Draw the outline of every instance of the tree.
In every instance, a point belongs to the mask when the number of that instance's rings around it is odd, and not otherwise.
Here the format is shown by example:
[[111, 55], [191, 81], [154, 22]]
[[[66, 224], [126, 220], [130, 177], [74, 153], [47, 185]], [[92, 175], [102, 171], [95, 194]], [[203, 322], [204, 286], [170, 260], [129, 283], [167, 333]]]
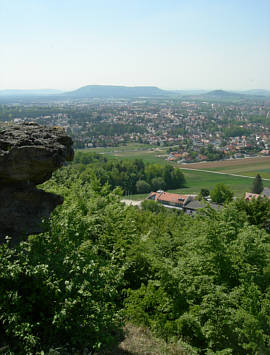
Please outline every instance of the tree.
[[263, 184], [261, 176], [258, 174], [257, 174], [253, 182], [252, 189], [252, 193], [260, 194], [263, 190]]
[[161, 190], [165, 189], [166, 186], [165, 183], [164, 179], [161, 177], [156, 177], [151, 180], [151, 184], [153, 191], [156, 191], [161, 189]]
[[251, 224], [258, 226], [260, 228], [266, 228], [269, 232], [270, 220], [270, 200], [266, 197], [262, 198], [260, 195], [258, 198], [253, 198], [250, 200], [245, 200], [244, 198], [235, 200], [235, 204], [236, 206], [239, 211], [243, 211], [247, 214], [248, 222]]
[[147, 182], [143, 180], [139, 180], [138, 182], [137, 180], [136, 187], [137, 193], [147, 193], [151, 191], [151, 186]]
[[172, 178], [172, 187], [170, 188], [176, 188], [183, 187], [185, 184], [186, 183], [184, 175], [181, 171], [180, 169], [176, 168], [175, 167], [171, 174]]
[[199, 200], [205, 199], [208, 195], [209, 197], [210, 191], [208, 189], [204, 188], [203, 187], [200, 191], [199, 196]]
[[212, 201], [220, 204], [225, 202], [229, 202], [232, 201], [233, 195], [233, 193], [222, 183], [218, 184], [217, 184], [211, 192], [210, 195]]

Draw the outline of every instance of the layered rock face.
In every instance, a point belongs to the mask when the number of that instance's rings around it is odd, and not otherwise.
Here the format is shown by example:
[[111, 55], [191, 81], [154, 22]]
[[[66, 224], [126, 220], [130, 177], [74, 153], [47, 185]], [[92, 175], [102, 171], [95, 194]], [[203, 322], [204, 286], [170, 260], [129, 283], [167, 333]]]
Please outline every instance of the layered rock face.
[[55, 207], [63, 202], [63, 198], [57, 195], [45, 192], [36, 188], [35, 186], [44, 182], [50, 178], [53, 172], [60, 167], [67, 161], [72, 161], [74, 153], [72, 147], [72, 139], [68, 137], [63, 129], [58, 127], [46, 127], [31, 123], [18, 124], [0, 124], [0, 242], [4, 241], [7, 235], [11, 237], [13, 245], [22, 240], [23, 236], [42, 232], [42, 219], [47, 218]]

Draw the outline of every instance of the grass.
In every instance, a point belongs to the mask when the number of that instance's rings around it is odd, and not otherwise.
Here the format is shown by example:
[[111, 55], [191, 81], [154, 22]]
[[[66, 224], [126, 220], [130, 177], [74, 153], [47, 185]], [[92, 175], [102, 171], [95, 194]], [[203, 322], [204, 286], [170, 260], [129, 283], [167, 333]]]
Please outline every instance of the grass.
[[236, 196], [242, 196], [246, 191], [250, 191], [252, 183], [252, 179], [246, 178], [237, 177], [226, 175], [212, 174], [214, 173], [188, 170], [190, 171], [183, 171], [187, 182], [186, 187], [171, 191], [172, 192], [187, 194], [196, 194], [200, 192], [201, 188], [205, 188], [209, 190], [213, 189], [214, 186], [219, 183], [223, 183], [229, 187], [233, 191]]
[[192, 164], [187, 164], [181, 166], [183, 167], [201, 169], [206, 170], [223, 172], [233, 174], [237, 174], [247, 176], [255, 177], [259, 173], [262, 178], [270, 179], [270, 157], [254, 157], [256, 158], [251, 158], [230, 160], [213, 162], [209, 162]]
[[196, 353], [189, 350], [185, 350], [184, 347], [179, 344], [167, 343], [160, 339], [154, 337], [148, 329], [134, 326], [129, 324], [124, 327], [124, 339], [118, 344], [110, 350], [100, 352], [94, 355], [191, 355]]
[[147, 163], [153, 163], [166, 164], [164, 157], [159, 157], [159, 155], [163, 155], [167, 154], [167, 148], [159, 148], [154, 146], [136, 143], [128, 144], [126, 146], [105, 148], [91, 148], [87, 151], [103, 154], [106, 158], [111, 159], [125, 159], [129, 160], [140, 159]]

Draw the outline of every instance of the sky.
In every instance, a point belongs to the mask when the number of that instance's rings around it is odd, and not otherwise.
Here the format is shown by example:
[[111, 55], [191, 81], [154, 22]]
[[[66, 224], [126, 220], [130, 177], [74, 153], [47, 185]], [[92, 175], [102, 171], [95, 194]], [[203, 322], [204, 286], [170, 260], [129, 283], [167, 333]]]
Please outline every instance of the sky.
[[270, 89], [270, 0], [37, 0], [0, 0], [0, 90], [9, 89], [41, 89], [45, 88], [71, 90], [86, 85], [125, 85], [129, 86], [144, 85], [158, 86], [163, 89], [218, 89], [229, 90]]

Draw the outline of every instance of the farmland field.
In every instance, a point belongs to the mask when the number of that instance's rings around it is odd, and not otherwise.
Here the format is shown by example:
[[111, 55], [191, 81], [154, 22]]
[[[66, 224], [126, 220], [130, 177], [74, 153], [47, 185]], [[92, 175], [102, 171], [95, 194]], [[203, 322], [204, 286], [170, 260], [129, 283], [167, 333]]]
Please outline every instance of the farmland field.
[[258, 172], [263, 178], [270, 179], [270, 157], [256, 157], [250, 158], [229, 160], [221, 161], [209, 162], [205, 162], [189, 164], [180, 164], [180, 167], [186, 168], [207, 170], [210, 171], [217, 171], [230, 174], [235, 174], [247, 176], [255, 177]]

